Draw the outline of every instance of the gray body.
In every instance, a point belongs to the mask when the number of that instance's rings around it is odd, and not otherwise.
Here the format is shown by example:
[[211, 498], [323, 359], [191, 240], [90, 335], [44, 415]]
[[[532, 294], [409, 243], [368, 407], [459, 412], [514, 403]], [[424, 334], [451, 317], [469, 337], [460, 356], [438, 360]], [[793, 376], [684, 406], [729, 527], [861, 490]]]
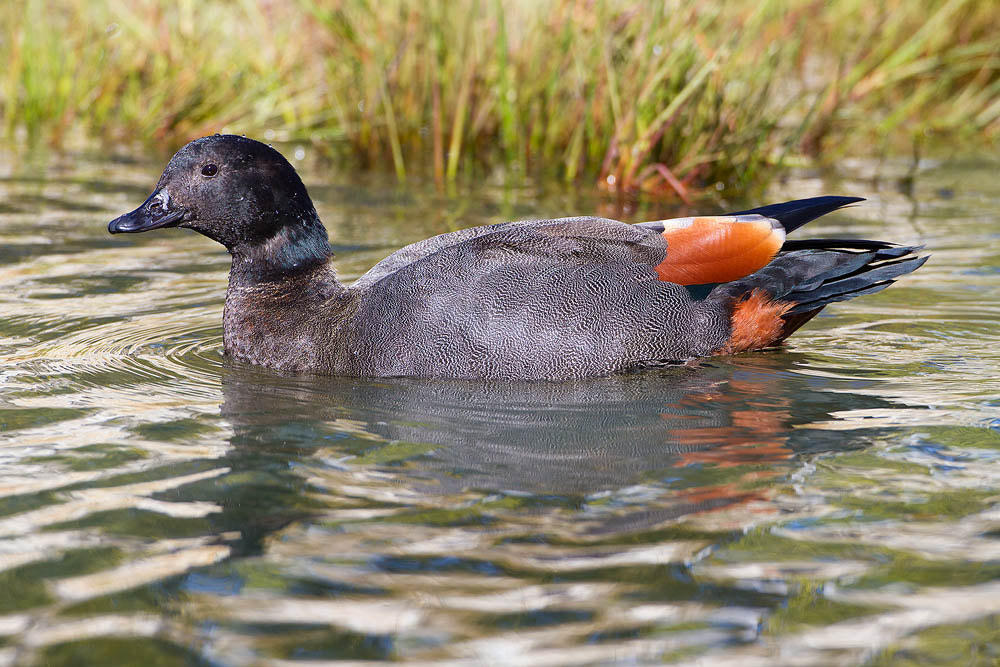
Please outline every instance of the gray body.
[[729, 310], [718, 300], [693, 301], [684, 287], [658, 280], [654, 267], [666, 257], [666, 241], [657, 231], [602, 218], [585, 217], [498, 224], [437, 236], [399, 250], [380, 262], [350, 287], [341, 287], [328, 263], [284, 280], [245, 285], [235, 273], [231, 277], [224, 319], [226, 353], [237, 359], [289, 371], [340, 375], [550, 379], [590, 376], [711, 354], [724, 346], [729, 337]]

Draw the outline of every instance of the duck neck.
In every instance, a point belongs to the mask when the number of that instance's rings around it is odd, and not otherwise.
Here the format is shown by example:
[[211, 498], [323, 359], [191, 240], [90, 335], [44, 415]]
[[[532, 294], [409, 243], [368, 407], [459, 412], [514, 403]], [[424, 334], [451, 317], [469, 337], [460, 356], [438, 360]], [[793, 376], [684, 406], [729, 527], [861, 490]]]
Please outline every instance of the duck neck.
[[319, 220], [281, 226], [271, 237], [262, 241], [241, 243], [229, 248], [233, 260], [230, 275], [230, 287], [248, 287], [292, 281], [309, 274], [317, 274], [328, 276], [327, 280], [339, 285], [332, 270], [317, 271], [329, 266], [333, 253], [328, 240], [326, 231]]
[[230, 249], [233, 259], [223, 316], [225, 352], [236, 359], [287, 371], [309, 371], [311, 361], [322, 353], [318, 346], [333, 338], [353, 295], [337, 279], [331, 263], [332, 251], [320, 226], [321, 233], [310, 236], [280, 231], [265, 242]]

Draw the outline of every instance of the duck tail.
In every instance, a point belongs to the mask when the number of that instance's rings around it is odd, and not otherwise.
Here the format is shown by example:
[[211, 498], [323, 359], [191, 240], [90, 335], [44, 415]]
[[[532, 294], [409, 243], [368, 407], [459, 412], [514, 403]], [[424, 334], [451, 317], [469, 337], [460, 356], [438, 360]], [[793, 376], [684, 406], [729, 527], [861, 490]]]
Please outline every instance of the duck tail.
[[720, 285], [709, 294], [708, 299], [720, 301], [730, 309], [732, 320], [732, 332], [729, 341], [718, 353], [727, 354], [777, 345], [817, 314], [828, 304], [878, 292], [889, 286], [898, 278], [921, 267], [928, 257], [915, 255], [923, 246], [900, 246], [874, 241], [830, 241], [810, 241], [813, 245], [783, 253], [764, 268], [742, 279]]

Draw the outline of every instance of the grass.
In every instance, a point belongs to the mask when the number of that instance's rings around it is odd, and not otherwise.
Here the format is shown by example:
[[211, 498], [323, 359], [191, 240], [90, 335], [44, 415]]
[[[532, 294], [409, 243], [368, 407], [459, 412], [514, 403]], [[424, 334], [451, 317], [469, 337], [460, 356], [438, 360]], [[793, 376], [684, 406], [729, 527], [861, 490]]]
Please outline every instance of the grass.
[[995, 142], [1000, 131], [1000, 5], [994, 0], [889, 0], [881, 4], [853, 0], [735, 0], [715, 3], [647, 2], [639, 0], [228, 0], [13, 0], [0, 6], [0, 134], [17, 147], [43, 143], [58, 147], [91, 142], [114, 147], [137, 142], [170, 151], [197, 136], [224, 130], [263, 139], [309, 142], [352, 168], [392, 168], [401, 181], [413, 172], [430, 173], [441, 183], [495, 171], [594, 180], [610, 190], [640, 190], [685, 198], [705, 188], [741, 193], [765, 183], [790, 158], [906, 150], [937, 138], [978, 144]]

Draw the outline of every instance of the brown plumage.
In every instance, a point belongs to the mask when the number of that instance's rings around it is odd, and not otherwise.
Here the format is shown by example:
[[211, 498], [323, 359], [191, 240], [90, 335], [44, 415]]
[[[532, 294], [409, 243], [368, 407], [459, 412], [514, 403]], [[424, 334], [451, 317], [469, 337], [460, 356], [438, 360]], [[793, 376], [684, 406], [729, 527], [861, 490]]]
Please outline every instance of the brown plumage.
[[303, 184], [289, 163], [269, 146], [241, 137], [216, 135], [191, 142], [172, 158], [152, 195], [137, 209], [109, 223], [112, 234], [175, 226], [191, 228], [223, 244], [233, 257], [224, 315], [225, 352], [238, 359], [285, 371], [344, 375], [547, 379], [554, 380], [593, 375], [769, 346], [780, 341], [828, 303], [879, 290], [923, 263], [910, 248], [874, 241], [808, 241], [791, 251], [783, 235], [808, 221], [858, 199], [830, 196], [780, 204], [735, 214], [630, 225], [609, 219], [587, 217], [501, 223], [437, 236], [397, 250], [348, 287], [336, 280], [328, 238]]
[[662, 221], [664, 228], [663, 235], [670, 250], [662, 263], [656, 267], [660, 280], [686, 285], [694, 285], [726, 282], [744, 277], [763, 267], [777, 255], [785, 239], [785, 231], [778, 221], [758, 215], [740, 216], [704, 216]]
[[733, 309], [731, 320], [731, 334], [725, 346], [716, 353], [721, 354], [733, 354], [746, 351], [765, 348], [774, 344], [781, 339], [784, 326], [783, 316], [796, 304], [772, 299], [764, 290], [757, 288], [752, 291], [747, 298], [736, 303]]

